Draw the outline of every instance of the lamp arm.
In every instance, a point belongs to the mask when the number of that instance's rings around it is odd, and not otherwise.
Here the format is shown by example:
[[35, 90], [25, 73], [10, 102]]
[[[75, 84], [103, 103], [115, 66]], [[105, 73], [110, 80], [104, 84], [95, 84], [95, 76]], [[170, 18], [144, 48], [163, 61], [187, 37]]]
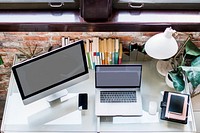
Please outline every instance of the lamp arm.
[[189, 35], [183, 45], [181, 45], [178, 51], [175, 55], [174, 57], [176, 58], [180, 53], [186, 45], [186, 43], [191, 37]]
[[193, 38], [192, 34], [188, 34], [180, 32], [175, 32], [174, 35], [177, 36], [181, 34], [182, 35], [187, 35], [188, 36], [186, 40], [183, 45], [180, 46], [177, 52], [174, 56], [172, 60], [172, 63], [170, 64], [174, 64], [172, 66], [174, 69], [177, 68], [178, 64], [176, 60], [177, 57], [182, 51], [185, 47], [187, 43], [188, 40], [192, 38]]
[[190, 36], [192, 38], [193, 38], [193, 34], [191, 34], [180, 32], [177, 31], [173, 33], [173, 36], [176, 37], [179, 35], [183, 35]]
[[186, 40], [183, 45], [181, 45], [178, 51], [175, 55], [174, 57], [177, 57], [182, 50], [185, 46], [187, 41], [192, 38], [193, 38], [193, 35], [191, 34], [189, 34], [181, 32], [176, 32], [172, 35], [175, 37], [177, 37], [179, 35], [187, 35], [188, 36]]

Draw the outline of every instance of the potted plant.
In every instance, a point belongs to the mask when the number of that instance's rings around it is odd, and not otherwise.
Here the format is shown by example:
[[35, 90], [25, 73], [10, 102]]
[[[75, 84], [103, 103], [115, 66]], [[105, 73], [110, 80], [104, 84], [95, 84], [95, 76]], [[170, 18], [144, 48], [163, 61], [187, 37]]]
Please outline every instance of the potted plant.
[[37, 47], [39, 46], [36, 44], [33, 45], [33, 46], [26, 44], [25, 47], [22, 48], [22, 47], [17, 48], [17, 50], [18, 50], [22, 53], [20, 55], [26, 58], [27, 59], [29, 59], [37, 55], [42, 52], [42, 49]]
[[0, 65], [4, 64], [1, 54], [0, 57]]
[[193, 97], [199, 94], [200, 94], [200, 91], [198, 90], [200, 85], [200, 50], [192, 41], [191, 36], [189, 36], [186, 40], [183, 45], [180, 46], [179, 50], [176, 55], [171, 58], [170, 60], [172, 68], [172, 69], [168, 74], [169, 78], [171, 79], [173, 83], [173, 87], [178, 91], [182, 91], [184, 90], [186, 85], [189, 83], [189, 85], [191, 97]]

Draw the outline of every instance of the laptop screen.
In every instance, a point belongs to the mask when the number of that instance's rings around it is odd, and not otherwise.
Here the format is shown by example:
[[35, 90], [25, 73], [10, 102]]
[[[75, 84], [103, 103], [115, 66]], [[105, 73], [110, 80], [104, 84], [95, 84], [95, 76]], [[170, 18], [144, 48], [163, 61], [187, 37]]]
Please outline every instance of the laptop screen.
[[96, 65], [95, 70], [95, 87], [98, 88], [133, 88], [140, 87], [141, 83], [141, 79], [142, 65]]

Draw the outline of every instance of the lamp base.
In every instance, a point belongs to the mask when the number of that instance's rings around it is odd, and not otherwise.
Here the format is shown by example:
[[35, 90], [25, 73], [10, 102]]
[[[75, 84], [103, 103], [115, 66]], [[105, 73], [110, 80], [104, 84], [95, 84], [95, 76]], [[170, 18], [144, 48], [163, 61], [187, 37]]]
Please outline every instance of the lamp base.
[[156, 66], [158, 73], [162, 75], [162, 76], [166, 76], [171, 69], [172, 71], [172, 67], [170, 61], [167, 61], [159, 60], [156, 65]]

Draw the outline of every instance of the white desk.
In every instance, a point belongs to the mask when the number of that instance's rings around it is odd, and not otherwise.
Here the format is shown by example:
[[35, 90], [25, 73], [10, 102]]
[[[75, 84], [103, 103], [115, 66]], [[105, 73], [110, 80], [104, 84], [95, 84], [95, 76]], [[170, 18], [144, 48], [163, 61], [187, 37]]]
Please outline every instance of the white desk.
[[[173, 89], [168, 88], [165, 83], [163, 77], [158, 74], [155, 68], [155, 64], [152, 60], [147, 62], [143, 62], [142, 87], [142, 95], [144, 115], [141, 117], [101, 117], [100, 122], [99, 129], [97, 126], [97, 119], [94, 108], [95, 104], [94, 99], [95, 90], [94, 85], [94, 72], [92, 69], [90, 72], [90, 78], [87, 80], [71, 87], [68, 90], [71, 94], [64, 98], [71, 97], [70, 99], [54, 106], [55, 107], [50, 107], [44, 99], [38, 101], [30, 105], [24, 106], [18, 92], [16, 84], [12, 75], [10, 81], [3, 119], [2, 124], [1, 131], [6, 133], [27, 132], [54, 132], [52, 133], [61, 132], [97, 132], [97, 128], [101, 132], [142, 132], [195, 132], [196, 130], [192, 107], [190, 105], [188, 124], [181, 124], [160, 120], [160, 116], [159, 112], [156, 116], [149, 115], [147, 111], [148, 111], [148, 107], [149, 101], [157, 101], [158, 107], [158, 111], [160, 111], [160, 101], [162, 100], [162, 96], [160, 92], [164, 90], [169, 90], [173, 91]], [[77, 111], [77, 94], [81, 92], [87, 92], [89, 96], [89, 108], [86, 112], [82, 113], [79, 111]]]

